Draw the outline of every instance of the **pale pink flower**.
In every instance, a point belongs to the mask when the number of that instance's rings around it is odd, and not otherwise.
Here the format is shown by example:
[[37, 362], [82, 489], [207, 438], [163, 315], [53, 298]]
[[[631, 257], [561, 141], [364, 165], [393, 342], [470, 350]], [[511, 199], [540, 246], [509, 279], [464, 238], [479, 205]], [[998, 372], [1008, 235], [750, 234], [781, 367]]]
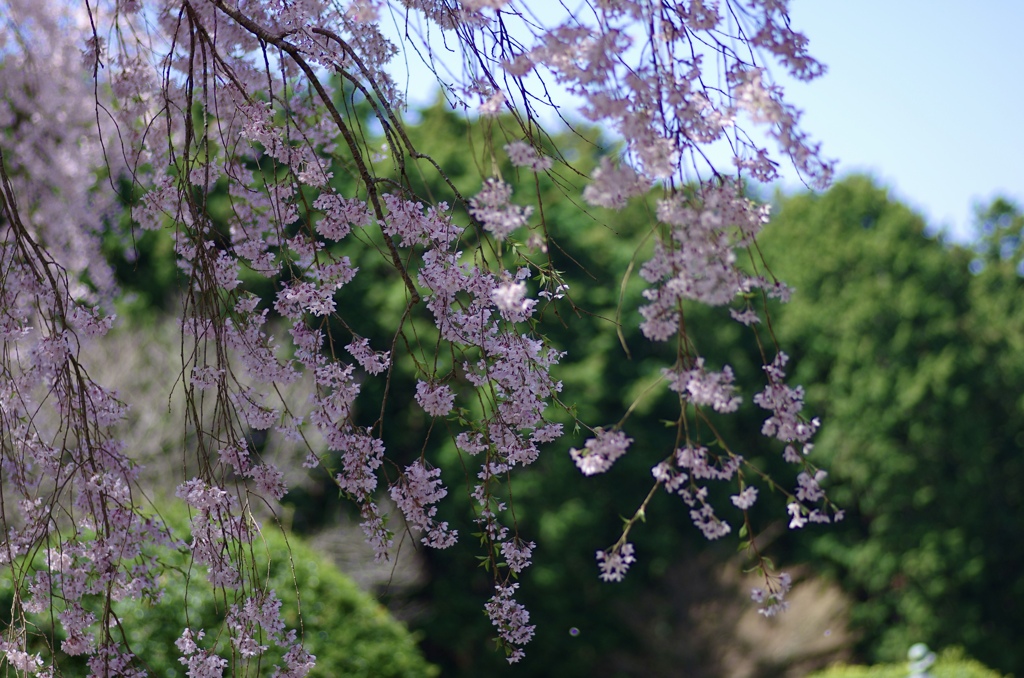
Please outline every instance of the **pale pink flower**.
[[610, 552], [601, 550], [595, 552], [600, 571], [600, 578], [607, 582], [617, 582], [622, 581], [631, 564], [635, 563], [634, 549], [633, 544], [628, 542]]
[[540, 156], [534, 147], [523, 141], [515, 141], [508, 144], [504, 147], [512, 166], [530, 169], [536, 172], [546, 171], [552, 167], [553, 163], [551, 157]]
[[485, 230], [489, 232], [499, 241], [505, 240], [512, 232], [526, 224], [533, 211], [533, 207], [516, 205], [509, 202], [512, 191], [511, 186], [499, 179], [490, 178], [485, 183], [480, 192], [470, 200], [469, 213], [481, 222]]
[[742, 490], [739, 494], [731, 496], [731, 500], [734, 505], [742, 510], [747, 510], [754, 504], [757, 498], [758, 490], [752, 486], [748, 486]]
[[597, 427], [595, 431], [595, 437], [587, 440], [582, 451], [572, 448], [570, 454], [575, 463], [584, 475], [592, 475], [606, 472], [618, 458], [625, 454], [632, 440], [621, 431], [606, 431]]
[[432, 416], [439, 417], [447, 416], [453, 408], [455, 395], [447, 384], [433, 384], [418, 380], [415, 399], [425, 411]]

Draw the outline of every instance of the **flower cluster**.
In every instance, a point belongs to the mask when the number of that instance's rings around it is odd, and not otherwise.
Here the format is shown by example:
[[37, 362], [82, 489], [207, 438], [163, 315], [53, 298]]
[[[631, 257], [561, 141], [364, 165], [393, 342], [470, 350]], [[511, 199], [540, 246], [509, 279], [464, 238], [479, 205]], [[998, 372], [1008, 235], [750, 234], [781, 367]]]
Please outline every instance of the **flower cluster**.
[[536, 172], [545, 171], [551, 169], [553, 165], [551, 158], [540, 156], [534, 147], [522, 141], [516, 141], [508, 144], [504, 147], [509, 159], [513, 166], [531, 169]]
[[575, 448], [570, 449], [570, 455], [578, 467], [584, 475], [592, 475], [606, 472], [618, 458], [625, 454], [632, 440], [621, 431], [608, 431], [598, 428], [595, 432], [595, 437], [587, 440], [582, 451]]
[[788, 609], [789, 604], [785, 597], [792, 587], [792, 579], [788, 573], [783, 572], [775, 577], [767, 577], [767, 584], [765, 588], [755, 587], [751, 593], [751, 599], [760, 606], [759, 612], [768, 618]]
[[390, 352], [375, 352], [369, 348], [369, 340], [364, 338], [358, 338], [344, 348], [353, 356], [366, 371], [372, 375], [377, 375], [387, 370], [390, 365]]
[[633, 544], [627, 542], [609, 552], [602, 550], [595, 552], [600, 572], [600, 577], [603, 581], [610, 582], [622, 581], [631, 564], [635, 563], [634, 549]]
[[[807, 443], [821, 425], [817, 419], [806, 420], [801, 416], [804, 394], [802, 387], [790, 387], [785, 384], [785, 366], [789, 358], [785, 353], [780, 352], [771, 364], [763, 367], [770, 381], [762, 392], [754, 396], [754, 402], [764, 409], [769, 410], [772, 414], [764, 423], [762, 430], [763, 435], [776, 438], [786, 443]], [[787, 445], [787, 460], [799, 461], [799, 455], [793, 459], [792, 445]]]
[[690, 200], [678, 195], [659, 202], [658, 218], [670, 227], [671, 237], [656, 244], [653, 255], [641, 268], [641, 276], [654, 286], [643, 292], [649, 303], [640, 309], [645, 321], [640, 325], [646, 337], [654, 341], [665, 341], [679, 333], [679, 309], [682, 301], [688, 299], [714, 306], [726, 305], [738, 295], [765, 284], [762, 280], [743, 271], [737, 264], [736, 248], [747, 245], [767, 220], [767, 212], [743, 197], [739, 186], [727, 184], [706, 188], [700, 200]]
[[669, 380], [669, 389], [679, 393], [698, 406], [709, 406], [717, 412], [733, 412], [740, 406], [741, 398], [735, 395], [734, 376], [731, 368], [727, 365], [720, 373], [704, 370], [704, 358], [697, 358], [693, 369], [674, 371], [666, 369], [661, 373]]
[[447, 492], [440, 480], [440, 469], [436, 468], [428, 470], [418, 461], [407, 467], [403, 479], [391, 486], [391, 497], [402, 511], [409, 526], [427, 534], [421, 541], [426, 545], [441, 549], [447, 548], [457, 542], [458, 534], [456, 530], [451, 530], [447, 522], [439, 523], [434, 519], [437, 513], [436, 503], [446, 496]]
[[454, 405], [454, 394], [449, 386], [445, 384], [430, 384], [419, 380], [416, 390], [416, 400], [425, 411], [432, 416], [439, 417], [444, 417], [451, 411]]
[[510, 664], [519, 662], [525, 655], [522, 646], [528, 643], [532, 638], [535, 632], [535, 626], [529, 624], [530, 616], [528, 611], [519, 603], [513, 597], [519, 586], [518, 582], [505, 586], [496, 586], [496, 593], [485, 605], [485, 609], [492, 624], [497, 628], [500, 638], [509, 649], [508, 654], [508, 660]]
[[489, 231], [497, 240], [504, 240], [510, 236], [513, 231], [526, 225], [534, 209], [529, 206], [522, 206], [510, 203], [512, 187], [499, 179], [491, 178], [485, 182], [483, 189], [470, 201], [470, 214], [481, 222], [485, 230]]

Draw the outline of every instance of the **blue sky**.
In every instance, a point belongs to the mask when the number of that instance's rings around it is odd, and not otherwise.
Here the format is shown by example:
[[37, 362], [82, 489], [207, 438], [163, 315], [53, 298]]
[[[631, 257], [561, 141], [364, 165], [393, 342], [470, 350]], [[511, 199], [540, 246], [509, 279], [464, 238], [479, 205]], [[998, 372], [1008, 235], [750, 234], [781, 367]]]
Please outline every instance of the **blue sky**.
[[944, 228], [958, 241], [970, 237], [974, 205], [1001, 194], [1024, 206], [1024, 1], [988, 0], [969, 3], [940, 0], [793, 0], [790, 11], [793, 27], [808, 36], [812, 54], [828, 65], [829, 73], [810, 84], [786, 83], [786, 90], [794, 104], [804, 110], [805, 129], [822, 142], [826, 156], [839, 159], [839, 174], [857, 171], [870, 172], [893, 190], [893, 194], [922, 213], [933, 228]]
[[[954, 240], [965, 241], [971, 238], [974, 208], [1001, 194], [1024, 207], [1024, 26], [1024, 0], [979, 0], [971, 3], [949, 0], [791, 0], [792, 26], [809, 37], [811, 52], [829, 67], [826, 76], [807, 84], [784, 79], [780, 68], [772, 72], [786, 89], [788, 99], [804, 112], [804, 128], [823, 145], [824, 156], [837, 159], [839, 176], [854, 172], [869, 173], [891, 189], [893, 195], [921, 213], [933, 230], [944, 229]], [[433, 79], [411, 56], [415, 75], [407, 80], [413, 105], [431, 103], [435, 93], [411, 85]], [[792, 171], [783, 180], [784, 190], [803, 189]], [[556, 11], [559, 5], [545, 1], [542, 12]]]

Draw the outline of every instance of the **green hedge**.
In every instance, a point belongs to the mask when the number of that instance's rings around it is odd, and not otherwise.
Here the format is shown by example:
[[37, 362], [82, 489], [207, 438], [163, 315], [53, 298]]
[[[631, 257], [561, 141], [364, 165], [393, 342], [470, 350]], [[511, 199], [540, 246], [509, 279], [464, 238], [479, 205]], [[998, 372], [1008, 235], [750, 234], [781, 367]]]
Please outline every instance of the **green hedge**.
[[[305, 649], [318, 658], [312, 676], [367, 678], [416, 678], [437, 676], [438, 668], [425, 661], [411, 633], [333, 564], [295, 536], [286, 539], [278, 527], [268, 526], [263, 531], [263, 543], [255, 543], [256, 565], [253, 571], [274, 590], [282, 601], [282, 616], [289, 628], [298, 629]], [[226, 651], [227, 633], [223, 623], [226, 604], [233, 602], [207, 584], [205, 568], [192, 566], [187, 585], [188, 604], [186, 608], [186, 572], [190, 571], [187, 553], [171, 552], [161, 559], [168, 567], [161, 579], [166, 593], [156, 606], [134, 600], [114, 603], [128, 646], [152, 677], [184, 676], [187, 668], [178, 661], [181, 655], [174, 644], [186, 626], [195, 631], [205, 629], [206, 639], [199, 646], [208, 647], [211, 639], [221, 637], [220, 648]], [[272, 646], [259, 662], [244, 668], [247, 675], [268, 675], [282, 653]], [[8, 625], [14, 587], [9, 576], [0, 578], [0, 619]], [[67, 657], [58, 651], [57, 662], [64, 676], [86, 675], [85, 657]], [[55, 634], [48, 615], [39, 615], [31, 622], [59, 648], [62, 635], [58, 624]], [[42, 636], [35, 636], [29, 650], [45, 652]], [[188, 525], [181, 517], [163, 515], [173, 526]], [[230, 668], [231, 675], [241, 675], [243, 667]], [[7, 666], [0, 658], [0, 674]], [[176, 537], [184, 534], [176, 528]], [[301, 604], [301, 627], [298, 611]]]
[[[960, 648], [944, 650], [939, 656], [935, 664], [928, 669], [928, 674], [933, 678], [1005, 678], [1001, 674], [972, 659], [966, 657]], [[905, 662], [893, 664], [882, 664], [871, 666], [847, 665], [837, 665], [813, 674], [807, 678], [907, 678], [909, 674], [909, 664]]]

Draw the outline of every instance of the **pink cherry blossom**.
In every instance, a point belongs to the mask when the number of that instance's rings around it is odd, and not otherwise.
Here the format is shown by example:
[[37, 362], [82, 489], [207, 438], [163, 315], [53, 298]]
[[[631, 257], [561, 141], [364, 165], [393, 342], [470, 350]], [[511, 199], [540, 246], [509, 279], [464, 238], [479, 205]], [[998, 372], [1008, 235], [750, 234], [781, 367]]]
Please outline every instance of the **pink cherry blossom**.
[[[713, 367], [696, 351], [685, 320], [684, 303], [726, 307], [732, 319], [748, 328], [768, 319], [764, 298], [786, 301], [792, 291], [755, 258], [747, 265], [768, 212], [744, 193], [748, 180], [773, 181], [781, 154], [812, 184], [826, 183], [833, 170], [770, 75], [774, 66], [807, 81], [824, 72], [791, 22], [785, 0], [659, 2], [602, 1], [545, 25], [521, 0], [469, 0], [457, 10], [439, 2], [204, 2], [100, 0], [85, 10], [59, 0], [7, 0], [0, 28], [0, 267], [4, 272], [0, 295], [0, 400], [5, 426], [0, 562], [21, 573], [11, 623], [0, 651], [15, 671], [60, 673], [52, 651], [29, 654], [24, 613], [49, 614], [61, 626], [63, 654], [88, 656], [93, 672], [138, 676], [146, 661], [125, 648], [109, 605], [127, 597], [157, 598], [164, 577], [179, 576], [153, 554], [164, 548], [187, 549], [197, 570], [224, 594], [227, 629], [222, 635], [184, 628], [176, 645], [189, 676], [223, 676], [232, 657], [260, 658], [274, 645], [284, 659], [267, 674], [305, 676], [316, 662], [282, 621], [278, 596], [250, 576], [264, 509], [273, 516], [298, 470], [327, 469], [339, 493], [357, 505], [364, 534], [378, 560], [389, 559], [395, 540], [379, 501], [386, 491], [423, 543], [436, 549], [455, 545], [462, 518], [438, 519], [447, 492], [429, 444], [413, 464], [389, 447], [394, 421], [376, 393], [427, 413], [432, 431], [446, 431], [467, 467], [475, 524], [496, 588], [485, 609], [511, 662], [520, 661], [535, 630], [510, 578], [528, 568], [537, 543], [519, 532], [508, 484], [543, 455], [575, 416], [558, 374], [566, 354], [544, 333], [543, 320], [578, 311], [552, 260], [541, 180], [552, 180], [596, 220], [635, 199], [652, 201], [652, 245], [636, 263], [645, 282], [639, 327], [646, 338], [678, 349], [657, 387], [679, 403], [678, 443], [649, 460], [654, 484], [681, 498], [694, 525], [711, 540], [732, 531], [711, 504], [708, 482], [731, 484], [731, 503], [746, 512], [758, 497], [746, 462], [705, 427], [703, 417], [733, 414], [743, 398], [730, 366]], [[151, 515], [136, 453], [121, 435], [136, 414], [132, 394], [93, 380], [92, 349], [110, 338], [120, 293], [107, 251], [134, 262], [137, 235], [168, 238], [177, 263], [180, 361], [170, 401], [185, 411], [180, 477], [162, 479], [191, 513], [186, 545]], [[489, 135], [466, 145], [481, 173], [467, 195], [405, 132], [403, 86], [390, 69], [401, 52], [405, 56], [457, 53], [467, 67], [431, 62], [455, 108], [484, 119]], [[791, 527], [842, 519], [823, 488], [826, 474], [808, 460], [820, 421], [804, 412], [804, 390], [786, 383], [787, 356], [777, 349], [751, 399], [768, 413], [761, 430], [799, 470], [787, 508]], [[579, 169], [542, 124], [541, 107], [561, 107], [538, 82], [550, 82], [574, 96], [582, 116], [614, 134], [617, 151]], [[585, 476], [608, 472], [631, 446], [629, 412], [613, 427], [599, 428], [570, 457]], [[353, 314], [349, 289], [360, 276], [397, 281], [397, 324]], [[637, 559], [627, 533], [646, 518], [646, 501], [626, 521], [616, 546], [597, 552], [600, 578], [619, 582]], [[758, 597], [768, 615], [784, 609], [789, 578], [770, 575]], [[366, 102], [369, 126], [339, 105], [338, 80]], [[423, 27], [396, 44], [384, 34], [385, 15], [391, 24]], [[283, 438], [294, 458], [255, 443], [263, 435]], [[443, 196], [423, 192], [422, 171], [442, 180]], [[391, 387], [408, 373], [419, 375], [414, 393]], [[732, 159], [714, 167], [710, 147], [732, 149]], [[45, 569], [21, 567], [37, 552], [45, 557]], [[526, 281], [541, 281], [532, 297]]]

